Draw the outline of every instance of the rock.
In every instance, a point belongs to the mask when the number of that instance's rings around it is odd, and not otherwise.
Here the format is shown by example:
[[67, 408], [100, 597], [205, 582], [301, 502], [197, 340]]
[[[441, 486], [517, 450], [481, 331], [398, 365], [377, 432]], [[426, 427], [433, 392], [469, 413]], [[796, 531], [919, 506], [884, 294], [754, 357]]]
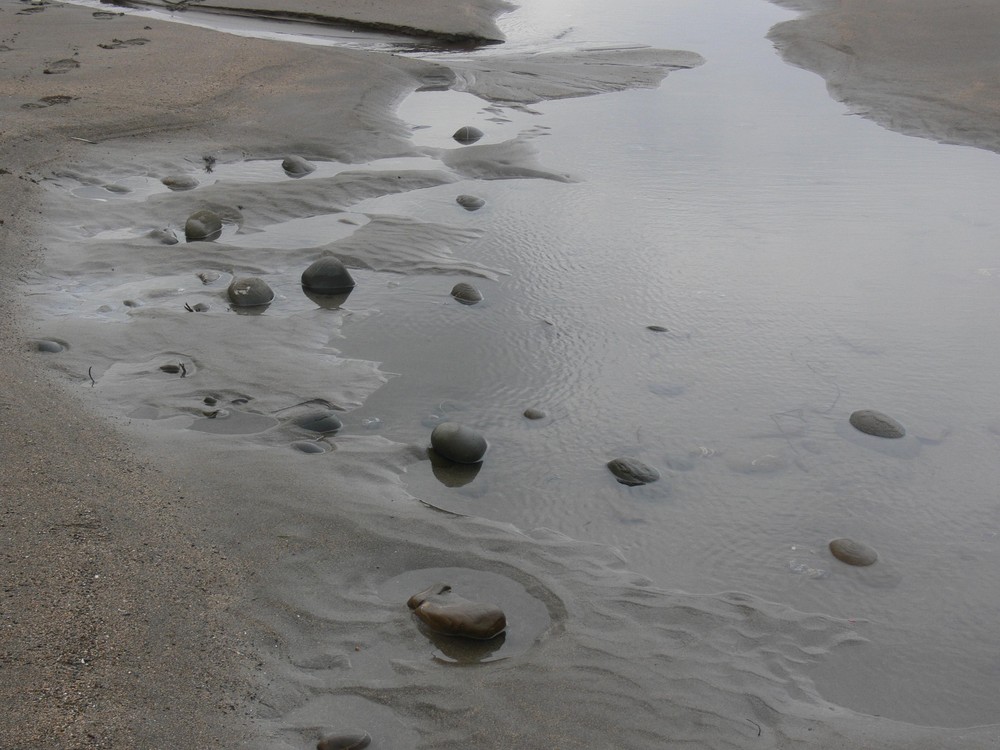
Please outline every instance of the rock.
[[478, 303], [484, 299], [482, 293], [475, 287], [465, 282], [460, 282], [453, 287], [451, 291], [451, 296], [461, 303], [470, 305]]
[[475, 211], [485, 206], [485, 200], [476, 196], [463, 194], [458, 196], [456, 199], [457, 203], [468, 211]]
[[421, 621], [432, 631], [445, 635], [487, 640], [499, 635], [506, 627], [506, 617], [502, 610], [495, 605], [473, 602], [453, 593], [450, 584], [436, 584], [409, 598], [407, 605]]
[[282, 162], [282, 168], [289, 177], [299, 178], [316, 171], [316, 166], [302, 157], [296, 156], [288, 156]]
[[119, 194], [127, 194], [132, 192], [131, 188], [127, 186], [116, 183], [108, 184], [103, 186], [105, 190], [112, 193]]
[[318, 454], [325, 453], [326, 449], [321, 445], [315, 442], [309, 441], [297, 441], [290, 444], [293, 448], [303, 453], [310, 454]]
[[312, 263], [302, 274], [301, 283], [304, 288], [315, 293], [331, 295], [348, 292], [355, 287], [355, 282], [348, 270], [340, 260], [333, 256], [324, 256]]
[[269, 304], [274, 298], [274, 294], [270, 287], [262, 279], [255, 277], [245, 277], [232, 280], [227, 290], [228, 297], [233, 305], [237, 307], [257, 307]]
[[31, 341], [32, 347], [37, 351], [43, 353], [60, 353], [64, 351], [66, 347], [60, 342], [52, 340], [35, 340]]
[[530, 407], [523, 412], [523, 416], [531, 420], [538, 420], [542, 419], [546, 417], [546, 413], [538, 408]]
[[371, 737], [367, 732], [356, 733], [336, 734], [327, 735], [321, 738], [317, 745], [317, 750], [361, 750], [369, 746], [371, 742]]
[[435, 452], [441, 456], [457, 463], [468, 464], [478, 463], [484, 456], [488, 446], [487, 442], [484, 437], [472, 429], [454, 422], [449, 421], [438, 424], [433, 430], [431, 436], [431, 445]]
[[468, 145], [474, 143], [482, 138], [485, 134], [480, 130], [471, 126], [463, 126], [456, 131], [453, 135], [453, 138], [460, 143], [464, 145]]
[[878, 554], [874, 549], [862, 543], [846, 538], [840, 538], [830, 542], [829, 547], [832, 554], [839, 560], [847, 564], [857, 566], [870, 566], [878, 560]]
[[849, 420], [851, 425], [860, 431], [878, 437], [896, 439], [904, 437], [906, 433], [905, 428], [898, 422], [892, 418], [880, 412], [868, 409], [856, 411], [851, 414]]
[[634, 458], [622, 457], [608, 462], [607, 467], [616, 478], [619, 483], [629, 486], [638, 486], [657, 481], [660, 477], [659, 471]]
[[151, 239], [155, 240], [160, 243], [166, 245], [173, 245], [178, 244], [179, 240], [172, 230], [165, 228], [151, 230], [146, 236]]
[[669, 329], [663, 326], [657, 325], [648, 325], [646, 330], [659, 333], [668, 332]]
[[185, 226], [185, 235], [188, 242], [201, 241], [213, 241], [221, 235], [222, 229], [222, 219], [215, 213], [206, 209], [202, 209], [191, 215], [187, 220]]
[[321, 433], [331, 433], [339, 430], [344, 426], [339, 417], [332, 410], [316, 410], [295, 418], [294, 423], [301, 428], [314, 432]]
[[161, 179], [161, 183], [173, 191], [184, 191], [193, 189], [199, 186], [199, 182], [195, 177], [186, 175], [171, 175]]
[[221, 278], [221, 274], [215, 271], [206, 271], [204, 272], [199, 272], [197, 276], [205, 286], [213, 283]]

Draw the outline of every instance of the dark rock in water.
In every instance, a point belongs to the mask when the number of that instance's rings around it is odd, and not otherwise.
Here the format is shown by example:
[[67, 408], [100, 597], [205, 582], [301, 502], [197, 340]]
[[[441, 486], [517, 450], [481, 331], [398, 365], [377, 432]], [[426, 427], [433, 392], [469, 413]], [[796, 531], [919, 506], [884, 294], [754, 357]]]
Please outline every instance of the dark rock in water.
[[171, 175], [161, 179], [161, 183], [173, 191], [184, 191], [194, 189], [199, 185], [199, 181], [195, 177], [186, 175]]
[[468, 211], [475, 211], [485, 206], [485, 200], [476, 196], [463, 194], [458, 196], [456, 200], [457, 203]]
[[546, 413], [542, 410], [532, 407], [527, 409], [523, 412], [523, 416], [531, 420], [538, 420], [542, 419], [546, 417]]
[[629, 486], [639, 486], [657, 481], [660, 477], [659, 471], [634, 458], [623, 457], [608, 462], [607, 466], [619, 483]]
[[830, 542], [829, 547], [832, 554], [839, 560], [847, 564], [857, 566], [870, 566], [878, 560], [878, 554], [874, 549], [862, 543], [846, 538], [840, 538]]
[[179, 240], [172, 230], [166, 228], [151, 230], [146, 236], [151, 239], [155, 240], [164, 245], [173, 245], [178, 244]]
[[668, 332], [668, 328], [658, 325], [648, 325], [647, 330], [660, 333], [664, 332]]
[[255, 307], [267, 305], [274, 299], [274, 294], [270, 287], [262, 279], [255, 277], [246, 277], [233, 280], [227, 290], [228, 297], [235, 307]]
[[896, 439], [904, 437], [906, 433], [905, 428], [898, 422], [892, 418], [880, 412], [872, 410], [859, 410], [851, 414], [849, 420], [851, 425], [860, 431], [878, 437]]
[[435, 452], [441, 456], [457, 463], [472, 464], [481, 461], [487, 449], [488, 445], [484, 437], [474, 430], [454, 422], [442, 422], [433, 429], [431, 436], [431, 444]]
[[371, 744], [371, 738], [369, 734], [364, 732], [356, 733], [351, 733], [326, 735], [317, 743], [317, 750], [362, 750]]
[[315, 442], [309, 441], [297, 441], [290, 444], [294, 449], [307, 454], [318, 454], [325, 453], [326, 449], [321, 445]]
[[480, 130], [471, 126], [463, 126], [456, 131], [453, 135], [453, 138], [460, 143], [464, 145], [468, 145], [474, 143], [482, 138], [485, 134]]
[[316, 170], [316, 166], [302, 157], [296, 156], [288, 156], [282, 162], [282, 168], [289, 177], [299, 178], [305, 176]]
[[221, 235], [222, 229], [222, 221], [220, 216], [210, 210], [202, 209], [191, 215], [187, 220], [185, 226], [185, 235], [188, 242], [201, 241], [213, 241]]
[[30, 342], [35, 351], [43, 353], [61, 353], [66, 349], [65, 345], [59, 342], [52, 340], [34, 340]]
[[300, 416], [294, 419], [294, 423], [301, 428], [314, 432], [321, 433], [332, 433], [342, 429], [343, 423], [335, 413], [329, 410], [317, 410]]
[[312, 263], [302, 274], [301, 283], [304, 288], [318, 294], [332, 295], [348, 292], [355, 287], [355, 282], [348, 270], [340, 260], [333, 256], [324, 256]]
[[460, 282], [454, 286], [451, 292], [451, 296], [461, 303], [470, 305], [478, 303], [484, 299], [482, 293], [475, 287], [465, 282]]
[[495, 637], [506, 628], [506, 617], [502, 610], [495, 605], [473, 602], [453, 593], [450, 584], [436, 584], [409, 598], [407, 605], [421, 621], [431, 630], [444, 635], [464, 637], [485, 640]]

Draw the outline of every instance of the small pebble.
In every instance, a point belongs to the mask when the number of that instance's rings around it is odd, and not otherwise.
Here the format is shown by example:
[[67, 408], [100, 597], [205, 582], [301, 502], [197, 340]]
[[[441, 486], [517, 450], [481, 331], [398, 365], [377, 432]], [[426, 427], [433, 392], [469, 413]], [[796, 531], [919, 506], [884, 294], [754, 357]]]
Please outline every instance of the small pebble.
[[463, 194], [456, 197], [456, 202], [462, 207], [468, 211], [475, 211], [485, 206], [485, 200], [476, 196]]
[[371, 738], [369, 734], [363, 732], [361, 733], [333, 734], [324, 736], [317, 744], [317, 750], [362, 750], [371, 744]]
[[484, 299], [482, 293], [475, 287], [465, 282], [460, 282], [454, 286], [451, 292], [451, 296], [461, 303], [470, 305], [478, 303]]
[[531, 420], [539, 420], [545, 418], [546, 414], [543, 410], [531, 407], [526, 409], [523, 413], [523, 416]]
[[456, 131], [453, 135], [454, 140], [464, 145], [468, 145], [474, 143], [482, 138], [484, 135], [483, 131], [471, 126], [463, 126]]
[[477, 463], [482, 460], [488, 448], [488, 444], [484, 437], [472, 429], [454, 422], [442, 422], [433, 429], [431, 436], [431, 446], [437, 454], [456, 463], [467, 464]]
[[865, 544], [846, 538], [834, 539], [829, 544], [829, 549], [836, 558], [847, 564], [857, 566], [870, 566], [878, 560], [878, 554], [874, 549]]
[[877, 411], [865, 409], [853, 412], [849, 417], [850, 424], [860, 431], [870, 435], [885, 438], [896, 439], [904, 437], [906, 433], [905, 428], [898, 422], [889, 416]]
[[655, 482], [661, 477], [657, 470], [634, 458], [623, 457], [608, 462], [607, 467], [615, 477], [619, 483], [629, 486], [637, 486]]

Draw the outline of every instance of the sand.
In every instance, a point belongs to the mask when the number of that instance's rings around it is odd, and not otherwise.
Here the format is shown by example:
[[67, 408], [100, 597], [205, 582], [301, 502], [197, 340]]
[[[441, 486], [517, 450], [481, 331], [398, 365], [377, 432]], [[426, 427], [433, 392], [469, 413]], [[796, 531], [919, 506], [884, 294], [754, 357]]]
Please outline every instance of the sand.
[[[262, 656], [261, 639], [245, 635], [239, 614], [255, 585], [250, 553], [219, 545], [210, 495], [226, 482], [218, 477], [202, 484], [184, 471], [182, 455], [166, 460], [87, 409], [25, 344], [26, 313], [17, 279], [32, 272], [44, 251], [41, 174], [84, 155], [96, 160], [106, 139], [154, 162], [174, 135], [208, 152], [223, 147], [276, 157], [295, 151], [307, 157], [359, 161], [374, 155], [410, 154], [406, 130], [388, 114], [400, 95], [418, 86], [440, 84], [446, 69], [425, 63], [250, 41], [136, 18], [97, 19], [87, 9], [52, 5], [22, 16], [25, 4], [2, 0], [4, 76], [0, 83], [0, 188], [3, 198], [0, 315], [0, 357], [7, 384], [0, 404], [3, 498], [0, 508], [7, 575], [4, 580], [1, 745], [6, 748], [65, 747], [230, 747], [252, 741], [264, 660], [280, 669], [280, 658]], [[551, 638], [537, 669], [479, 678], [485, 716], [473, 736], [480, 746], [555, 746], [562, 736], [570, 747], [588, 727], [574, 721], [574, 694], [548, 690], [551, 668], [579, 658], [567, 641]], [[899, 728], [894, 747], [972, 747], [958, 734]], [[503, 529], [486, 526], [469, 548], [487, 547], [495, 559], [528, 553]], [[863, 747], [871, 728], [838, 713], [833, 729], [815, 736], [844, 738], [843, 747]], [[865, 29], [885, 29], [901, 21], [887, 14], [895, 3], [865, 4]], [[639, 706], [634, 721], [634, 739], [654, 730], [664, 708]], [[785, 742], [810, 746], [811, 720], [783, 726]], [[459, 5], [479, 9], [465, 31], [479, 37], [499, 6]], [[334, 548], [346, 558], [368, 554], [362, 534], [354, 550], [347, 531], [339, 531]], [[434, 550], [434, 527], [422, 528], [415, 518], [413, 528], [427, 533], [428, 558], [454, 565], [458, 553]], [[516, 91], [515, 101], [534, 101], [536, 93], [506, 84], [509, 71], [500, 66], [490, 86]], [[415, 674], [429, 695], [447, 694], [448, 679]], [[574, 618], [611, 621], [615, 613], [588, 613], [580, 602], [568, 601]], [[835, 627], [815, 616], [778, 613], [774, 621], [809, 620], [816, 631]], [[538, 557], [557, 560], [570, 545], [553, 536]], [[565, 72], [543, 85], [576, 96], [576, 85]], [[654, 594], [636, 588], [627, 609], [647, 610]], [[707, 631], [734, 615], [717, 602], [717, 620], [699, 609]], [[636, 644], [591, 638], [613, 657]], [[840, 27], [830, 15], [816, 15], [808, 22], [825, 33]], [[80, 64], [64, 74], [42, 72], [64, 58]], [[150, 41], [115, 49], [97, 47], [116, 38]], [[890, 64], [875, 45], [869, 70], [880, 71]], [[281, 476], [262, 478], [262, 488], [279, 491]], [[399, 695], [419, 710], [426, 699], [415, 693]], [[906, 15], [910, 32], [921, 26], [926, 16]], [[802, 27], [782, 27], [782, 38], [798, 39]], [[455, 17], [422, 3], [430, 18]], [[677, 611], [707, 606], [691, 597]], [[512, 730], [523, 716], [530, 720], [521, 735]], [[139, 98], [124, 83], [143, 81]], [[576, 666], [578, 687], [591, 672]], [[741, 715], [725, 719], [750, 730]], [[750, 605], [733, 595], [733, 611]], [[766, 725], [773, 719], [763, 711], [754, 716]], [[606, 689], [596, 683], [588, 687], [595, 697]], [[408, 559], [393, 562], [404, 576]], [[45, 97], [74, 97], [51, 105]], [[598, 580], [604, 567], [585, 572]]]
[[905, 134], [932, 138], [944, 142], [1000, 151], [1000, 51], [997, 46], [998, 6], [988, 0], [965, 2], [931, 0], [867, 2], [863, 0], [810, 0], [781, 4], [807, 11], [802, 17], [776, 26], [769, 35], [787, 61], [825, 77], [831, 95], [849, 106], [852, 111]]

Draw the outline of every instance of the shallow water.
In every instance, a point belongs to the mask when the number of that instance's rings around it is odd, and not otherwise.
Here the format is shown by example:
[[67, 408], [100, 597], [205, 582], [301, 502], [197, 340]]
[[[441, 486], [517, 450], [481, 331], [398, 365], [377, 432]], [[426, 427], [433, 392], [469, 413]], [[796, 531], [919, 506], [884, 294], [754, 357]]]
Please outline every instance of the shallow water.
[[[660, 746], [667, 735], [727, 748], [755, 724], [792, 740], [823, 715], [868, 727], [854, 711], [927, 726], [960, 727], [996, 721], [1000, 519], [996, 504], [995, 324], [996, 155], [899, 136], [853, 116], [827, 97], [820, 79], [783, 64], [763, 35], [790, 14], [766, 3], [650, 2], [609, 9], [598, 3], [534, 3], [509, 17], [510, 49], [563, 49], [601, 43], [640, 43], [699, 52], [705, 65], [671, 74], [661, 87], [508, 108], [456, 91], [414, 93], [397, 112], [413, 129], [413, 157], [361, 165], [326, 165], [305, 179], [286, 178], [277, 162], [222, 160], [210, 176], [183, 155], [138, 175], [111, 159], [53, 179], [54, 228], [47, 270], [32, 287], [42, 321], [36, 334], [71, 344], [55, 361], [117, 414], [184, 454], [195, 444], [239, 467], [271, 466], [270, 476], [230, 480], [261, 488], [260, 513], [289, 518], [284, 562], [266, 575], [264, 601], [251, 615], [282, 644], [268, 662], [279, 696], [267, 717], [292, 748], [322, 716], [344, 710], [384, 727], [385, 741], [457, 746], [469, 738], [440, 717], [464, 707], [433, 648], [390, 600], [430, 585], [411, 571], [473, 569], [505, 579], [479, 582], [485, 592], [542, 602], [552, 623], [536, 647], [501, 660], [495, 674], [462, 672], [477, 697], [514, 685], [529, 695], [552, 691], [544, 675], [558, 665], [568, 685], [597, 674], [601, 681], [584, 691], [591, 738], [625, 736], [624, 747]], [[167, 168], [198, 174], [197, 199], [241, 208], [239, 227], [214, 244], [182, 242], [191, 195], [163, 190], [156, 179]], [[356, 549], [341, 557], [319, 541], [338, 532], [322, 501], [333, 466], [339, 481], [374, 501], [351, 507], [358, 534], [391, 549], [374, 569]], [[544, 170], [515, 149], [519, 179], [484, 179], [448, 159], [466, 151], [450, 137], [459, 125], [476, 125], [494, 147], [529, 144]], [[443, 419], [462, 421], [487, 435], [490, 451], [478, 469], [432, 464], [424, 453], [432, 426]], [[302, 295], [297, 274], [328, 246], [350, 262], [358, 287], [328, 310]], [[232, 275], [263, 275], [278, 296], [259, 316], [233, 316], [223, 294]], [[860, 407], [885, 411], [908, 428], [905, 439], [889, 442], [853, 431], [846, 418]], [[290, 418], [319, 401], [342, 411], [343, 430], [326, 438], [306, 435]], [[570, 719], [581, 711], [548, 695], [532, 737], [575, 737]], [[633, 489], [617, 483], [604, 464], [631, 455], [659, 469], [661, 481]], [[880, 562], [864, 570], [838, 563], [825, 546], [834, 537], [852, 537], [876, 548]], [[598, 727], [654, 688], [664, 703], [641, 706], [630, 729]], [[448, 295], [458, 280], [475, 284], [486, 300], [468, 307]], [[483, 721], [509, 731], [523, 707], [504, 703]], [[182, 244], [167, 250], [141, 238], [163, 225], [180, 233]], [[454, 202], [459, 193], [483, 197], [486, 207], [470, 213]], [[326, 589], [346, 568], [353, 583], [334, 594]], [[291, 446], [305, 439], [326, 449], [309, 456]], [[989, 747], [984, 733], [955, 747]], [[540, 421], [521, 416], [528, 406], [547, 412]], [[205, 285], [196, 272], [220, 274]]]

